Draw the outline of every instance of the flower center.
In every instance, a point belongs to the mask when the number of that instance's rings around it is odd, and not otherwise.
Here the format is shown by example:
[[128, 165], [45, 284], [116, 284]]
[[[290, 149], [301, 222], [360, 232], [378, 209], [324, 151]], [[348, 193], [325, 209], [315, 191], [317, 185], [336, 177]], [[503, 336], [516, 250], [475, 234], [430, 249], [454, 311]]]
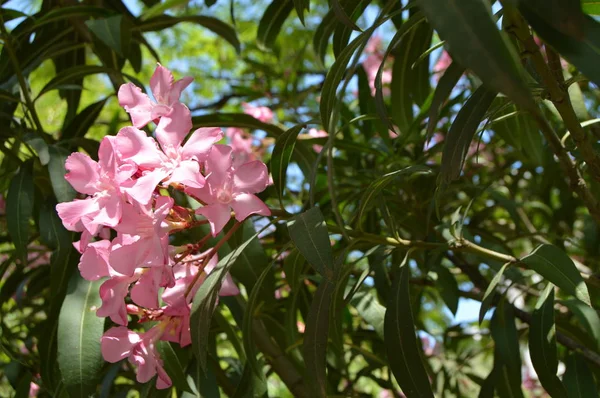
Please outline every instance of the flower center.
[[218, 201], [223, 204], [227, 204], [231, 202], [232, 198], [231, 192], [228, 191], [230, 190], [223, 189], [219, 189], [216, 196]]

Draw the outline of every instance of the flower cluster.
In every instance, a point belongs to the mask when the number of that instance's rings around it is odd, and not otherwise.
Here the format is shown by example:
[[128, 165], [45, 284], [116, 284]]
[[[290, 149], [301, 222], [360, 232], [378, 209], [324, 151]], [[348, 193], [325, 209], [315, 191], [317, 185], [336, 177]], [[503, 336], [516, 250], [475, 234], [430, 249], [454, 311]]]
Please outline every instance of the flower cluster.
[[[102, 302], [96, 313], [101, 317], [109, 317], [117, 325], [106, 331], [101, 341], [102, 354], [107, 361], [116, 362], [126, 358], [137, 367], [137, 380], [145, 383], [157, 374], [157, 388], [167, 388], [171, 383], [157, 350], [158, 340], [169, 341], [185, 346], [191, 343], [189, 322], [192, 299], [207, 275], [217, 264], [216, 248], [203, 248], [206, 240], [178, 247], [169, 244], [171, 234], [202, 223], [209, 223], [212, 236], [218, 235], [233, 215], [238, 222], [254, 214], [268, 216], [271, 212], [255, 194], [265, 189], [269, 181], [267, 166], [259, 160], [233, 158], [233, 147], [217, 143], [224, 138], [219, 128], [201, 128], [188, 135], [193, 126], [190, 111], [180, 100], [181, 92], [193, 81], [189, 76], [175, 82], [170, 71], [159, 64], [150, 82], [155, 102], [132, 83], [122, 85], [118, 93], [119, 104], [130, 114], [133, 126], [124, 127], [114, 136], [104, 137], [100, 144], [97, 162], [83, 153], [73, 153], [66, 161], [66, 180], [83, 196], [71, 202], [58, 204], [56, 209], [66, 229], [83, 233], [74, 245], [81, 254], [79, 270], [85, 280], [104, 280], [99, 291]], [[170, 187], [186, 193], [202, 204], [195, 212], [204, 218], [196, 219], [194, 211], [176, 204], [165, 188]], [[221, 285], [220, 295], [235, 295], [240, 292], [228, 275]], [[137, 318], [137, 323], [152, 322], [152, 326], [141, 332], [128, 329], [130, 315]], [[153, 138], [140, 129], [151, 122], [156, 125]]]

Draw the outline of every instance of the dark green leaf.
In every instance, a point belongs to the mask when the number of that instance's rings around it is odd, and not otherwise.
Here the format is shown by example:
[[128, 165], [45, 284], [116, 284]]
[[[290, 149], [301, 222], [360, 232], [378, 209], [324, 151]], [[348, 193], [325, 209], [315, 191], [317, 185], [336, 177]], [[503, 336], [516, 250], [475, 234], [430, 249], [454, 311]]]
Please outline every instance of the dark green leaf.
[[572, 352], [565, 360], [566, 369], [563, 378], [563, 382], [567, 390], [569, 398], [580, 398], [597, 397], [599, 393], [592, 373], [588, 367], [585, 360], [580, 355]]
[[581, 325], [583, 325], [586, 330], [596, 343], [597, 347], [600, 348], [600, 318], [595, 309], [582, 303], [580, 300], [565, 300], [560, 303], [565, 305], [577, 318]]
[[63, 128], [62, 132], [61, 139], [65, 140], [74, 138], [83, 137], [95, 123], [103, 108], [108, 98], [106, 98], [88, 106], [78, 114]]
[[379, 337], [383, 340], [384, 338], [384, 321], [386, 312], [386, 308], [378, 302], [376, 294], [368, 291], [359, 292], [352, 298], [351, 303], [356, 309], [361, 317], [370, 325], [371, 325]]
[[14, 398], [30, 398], [30, 393], [32, 378], [31, 374], [27, 370], [21, 377], [16, 388], [16, 390]]
[[157, 344], [157, 349], [163, 362], [164, 367], [166, 372], [172, 380], [174, 386], [180, 391], [186, 391], [192, 393], [186, 378], [186, 369], [189, 359], [187, 355], [188, 351], [179, 350], [183, 352], [178, 355], [172, 346], [172, 344], [166, 341], [159, 341]]
[[43, 166], [47, 165], [49, 161], [49, 157], [48, 146], [42, 137], [32, 134], [25, 135], [25, 141], [35, 150], [42, 165]]
[[307, 317], [304, 338], [303, 350], [306, 367], [307, 383], [319, 397], [326, 397], [327, 386], [326, 375], [326, 363], [327, 345], [329, 330], [329, 314], [335, 285], [327, 279], [323, 279], [313, 297], [313, 300]]
[[412, 310], [409, 281], [411, 272], [408, 263], [408, 253], [396, 273], [392, 284], [391, 293], [385, 316], [384, 331], [387, 357], [392, 371], [403, 392], [408, 398], [415, 397], [434, 397], [429, 380], [428, 375], [423, 364], [419, 346], [421, 342], [417, 338], [415, 331], [415, 321], [412, 314]]
[[335, 15], [332, 9], [323, 17], [321, 22], [317, 28], [313, 37], [313, 47], [321, 64], [324, 64], [325, 56], [326, 55], [329, 41], [329, 39], [335, 30], [338, 23]]
[[[581, 24], [583, 36], [581, 40], [565, 34], [556, 29], [528, 7], [524, 6], [519, 8], [529, 23], [540, 37], [557, 51], [568, 61], [574, 65], [585, 75], [598, 85], [600, 82], [600, 71], [595, 67], [600, 61], [600, 24], [590, 16], [584, 15]], [[522, 5], [527, 2], [521, 2]]]
[[304, 12], [309, 10], [310, 6], [310, 0], [293, 0], [294, 7], [299, 18], [302, 24], [305, 25], [304, 14]]
[[129, 43], [122, 40], [122, 27], [123, 15], [115, 15], [110, 17], [86, 21], [85, 24], [97, 37], [101, 41], [121, 56], [125, 56], [128, 51]]
[[300, 286], [300, 277], [304, 272], [306, 263], [305, 259], [298, 250], [294, 249], [289, 252], [289, 253], [284, 260], [283, 269], [285, 273], [285, 277], [292, 290], [292, 291], [296, 291]]
[[166, 15], [162, 15], [156, 17], [150, 18], [138, 24], [135, 28], [143, 32], [158, 31], [171, 27], [182, 22], [188, 22], [200, 25], [210, 30], [230, 43], [238, 53], [241, 51], [241, 45], [234, 28], [227, 24], [216, 18], [201, 15], [193, 16], [186, 16], [174, 17]]
[[53, 190], [58, 202], [67, 202], [72, 200], [77, 196], [75, 191], [65, 178], [66, 173], [65, 162], [70, 153], [63, 148], [54, 145], [49, 147], [49, 151], [50, 159], [48, 165], [48, 169]]
[[306, 125], [300, 124], [289, 129], [277, 138], [272, 154], [270, 164], [270, 169], [275, 187], [279, 198], [281, 208], [284, 209], [283, 198], [283, 192], [286, 186], [287, 168], [292, 156], [298, 135]]
[[526, 109], [534, 109], [535, 105], [525, 82], [523, 70], [514, 51], [504, 36], [498, 29], [492, 17], [489, 4], [480, 0], [419, 0], [418, 4], [427, 17], [429, 21], [447, 43], [453, 58], [461, 64], [475, 72], [485, 85], [491, 90], [504, 93], [512, 100]]
[[332, 280], [333, 276], [333, 258], [328, 231], [323, 215], [318, 207], [314, 207], [309, 210], [301, 214], [297, 215], [291, 220], [287, 224], [290, 236], [298, 250], [315, 269], [328, 280]]
[[430, 109], [426, 135], [429, 140], [433, 134], [433, 133], [439, 119], [439, 115], [442, 105], [447, 101], [456, 85], [465, 71], [465, 68], [453, 61], [440, 79], [435, 90], [434, 95]]
[[529, 348], [532, 364], [544, 389], [553, 397], [567, 397], [567, 393], [562, 383], [556, 374], [558, 369], [558, 364], [556, 342], [555, 337], [556, 331], [554, 321], [554, 285], [548, 284], [537, 302], [536, 307], [532, 315], [532, 319], [529, 334]]
[[339, 21], [343, 24], [356, 31], [362, 31], [356, 24], [348, 15], [342, 6], [339, 0], [331, 0], [331, 7]]
[[500, 373], [500, 377], [504, 378], [505, 383], [507, 390], [514, 391], [521, 391], [521, 363], [518, 337], [512, 305], [504, 300], [502, 300], [495, 311], [490, 324], [491, 333], [495, 343], [495, 356], [498, 356], [503, 369]]
[[452, 124], [445, 140], [445, 144], [442, 156], [442, 162], [440, 175], [442, 180], [447, 183], [459, 178], [468, 152], [469, 147], [480, 124], [497, 93], [489, 91], [482, 85], [472, 94], [457, 115]]
[[441, 265], [439, 265], [433, 269], [437, 274], [436, 286], [438, 291], [444, 302], [452, 314], [456, 315], [458, 307], [459, 295], [459, 288], [455, 277], [447, 268]]
[[591, 306], [588, 290], [584, 280], [571, 259], [564, 251], [555, 246], [547, 244], [542, 244], [535, 249], [531, 254], [521, 259], [521, 263], [529, 269], [533, 270], [563, 290], [573, 295], [586, 304]]
[[7, 228], [16, 250], [17, 255], [23, 267], [27, 264], [27, 247], [29, 242], [30, 232], [30, 220], [33, 214], [34, 200], [34, 193], [33, 166], [31, 162], [23, 164], [17, 174], [12, 178], [9, 189], [6, 201], [6, 216]]
[[104, 318], [96, 317], [95, 310], [102, 305], [98, 292], [101, 281], [90, 282], [83, 279], [75, 272], [69, 283], [69, 289], [60, 313], [58, 328], [58, 353], [57, 362], [63, 377], [63, 381], [72, 397], [87, 397], [95, 391], [102, 367], [104, 363], [101, 353], [100, 340], [104, 331]]
[[295, 6], [291, 0], [273, 0], [269, 6], [266, 9], [259, 23], [257, 34], [257, 43], [260, 48], [264, 50], [272, 49], [278, 35], [285, 21]]
[[582, 11], [582, 5], [580, 0], [528, 0], [522, 5], [541, 18], [547, 24], [556, 30], [565, 35], [571, 36], [578, 40], [582, 40], [584, 35], [584, 15]]
[[275, 125], [264, 123], [249, 115], [241, 113], [215, 113], [213, 114], [198, 116], [192, 118], [193, 128], [208, 127], [234, 127], [256, 129], [264, 131], [276, 138], [285, 132], [285, 131]]
[[509, 265], [509, 263], [505, 263], [500, 269], [493, 278], [487, 288], [482, 301], [479, 313], [479, 324], [481, 325], [484, 317], [488, 311], [493, 301], [493, 299], [496, 293], [496, 288], [505, 270]]

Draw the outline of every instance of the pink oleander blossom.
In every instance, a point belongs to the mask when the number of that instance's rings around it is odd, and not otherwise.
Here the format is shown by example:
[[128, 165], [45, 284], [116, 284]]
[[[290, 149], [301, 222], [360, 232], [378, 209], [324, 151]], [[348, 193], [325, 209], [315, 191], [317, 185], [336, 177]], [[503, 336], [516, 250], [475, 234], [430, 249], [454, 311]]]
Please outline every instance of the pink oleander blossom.
[[117, 159], [117, 153], [114, 147], [114, 137], [104, 137], [100, 145], [98, 162], [93, 161], [89, 156], [79, 153], [74, 153], [67, 158], [66, 163], [67, 174], [65, 178], [77, 192], [91, 196], [86, 199], [77, 199], [73, 201], [57, 204], [56, 209], [66, 229], [73, 231], [81, 231], [85, 230], [92, 235], [96, 235], [102, 226], [114, 227], [119, 223], [125, 198], [122, 186], [136, 171], [135, 165], [127, 163], [120, 163]]
[[[182, 140], [192, 127], [190, 111], [185, 105], [179, 102], [180, 94], [193, 80], [192, 76], [175, 81], [171, 72], [159, 64], [156, 69], [150, 81], [150, 86], [156, 102], [154, 102], [136, 86], [131, 83], [125, 84], [120, 87], [118, 94], [119, 103], [130, 115], [135, 128], [142, 128], [151, 121], [158, 121], [156, 131], [157, 138], [164, 144], [173, 141]], [[180, 138], [172, 131], [177, 131], [184, 136]]]
[[[318, 130], [314, 128], [311, 128], [306, 135], [303, 135], [303, 138], [321, 138], [328, 137], [328, 133], [326, 131], [322, 130]], [[315, 144], [314, 146], [313, 144], [313, 150], [318, 153], [322, 152], [323, 147], [324, 146], [320, 145]]]
[[[367, 56], [362, 63], [364, 69], [367, 76], [368, 83], [371, 90], [372, 95], [376, 95], [376, 88], [375, 83], [378, 71], [383, 61], [383, 52], [381, 38], [378, 36], [373, 36], [369, 41], [364, 49]], [[390, 96], [390, 91], [389, 87], [384, 87], [392, 82], [392, 76], [391, 69], [385, 66], [382, 73], [381, 82], [383, 87], [382, 91], [384, 96]]]
[[231, 216], [231, 208], [235, 213], [236, 220], [242, 221], [252, 214], [257, 214], [265, 216], [270, 215], [270, 209], [254, 194], [262, 191], [268, 186], [269, 177], [266, 165], [260, 161], [249, 162], [236, 169], [232, 168], [232, 150], [229, 146], [221, 145], [214, 145], [206, 162], [206, 170], [208, 174], [205, 187], [197, 189], [189, 188], [185, 191], [196, 196], [207, 205], [196, 210], [196, 213], [201, 215], [208, 219], [213, 236], [217, 235], [229, 220]]
[[233, 168], [236, 168], [243, 164], [257, 159], [256, 155], [254, 154], [252, 142], [252, 137], [246, 138], [244, 130], [237, 128], [228, 128], [225, 135], [229, 138], [232, 149], [233, 164]]
[[242, 103], [243, 108], [245, 113], [255, 118], [264, 123], [269, 123], [273, 121], [273, 114], [272, 110], [267, 107], [262, 106], [260, 107], [256, 107], [250, 104], [246, 103]]
[[141, 177], [127, 189], [127, 193], [137, 201], [143, 204], [147, 203], [157, 185], [164, 180], [164, 184], [179, 183], [192, 188], [201, 188], [205, 182], [204, 176], [200, 172], [199, 162], [205, 159], [213, 144], [222, 138], [222, 131], [218, 128], [201, 128], [196, 130], [182, 146], [182, 142], [189, 130], [182, 134], [178, 131], [173, 131], [173, 136], [166, 142], [162, 136], [157, 137], [160, 147], [153, 138], [147, 136], [144, 132], [133, 127], [124, 127], [119, 132], [116, 139], [121, 157], [132, 162], [143, 170]]
[[101, 339], [101, 351], [105, 360], [112, 363], [116, 363], [123, 359], [128, 358], [129, 362], [137, 366], [137, 381], [141, 383], [146, 383], [157, 374], [156, 387], [159, 389], [164, 389], [169, 387], [173, 384], [164, 369], [162, 361], [156, 349], [156, 343], [163, 333], [163, 329], [157, 325], [146, 332], [142, 333], [138, 333], [130, 330], [123, 326], [118, 327], [114, 327], [105, 332]]

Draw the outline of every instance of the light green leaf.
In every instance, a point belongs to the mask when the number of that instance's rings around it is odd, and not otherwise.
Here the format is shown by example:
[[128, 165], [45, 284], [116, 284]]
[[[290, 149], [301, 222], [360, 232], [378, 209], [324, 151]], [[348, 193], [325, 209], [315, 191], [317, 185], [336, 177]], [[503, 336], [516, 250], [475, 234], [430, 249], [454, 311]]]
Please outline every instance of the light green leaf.
[[372, 292], [367, 291], [359, 292], [351, 299], [351, 304], [355, 307], [359, 314], [368, 324], [372, 326], [378, 336], [383, 340], [384, 338], [384, 321], [386, 312], [386, 308], [378, 302], [377, 295]]
[[95, 311], [102, 303], [98, 292], [101, 281], [90, 282], [81, 278], [79, 274], [75, 273], [69, 283], [69, 289], [61, 309], [58, 326], [58, 349], [57, 360], [65, 385], [71, 396], [76, 397], [87, 397], [95, 391], [102, 367], [104, 363], [101, 353], [100, 340], [104, 331], [104, 318], [96, 316]]
[[125, 57], [129, 48], [129, 40], [125, 40], [131, 36], [122, 34], [122, 29], [123, 15], [119, 14], [106, 18], [85, 21], [85, 24], [98, 38], [101, 41], [118, 54]]
[[505, 263], [500, 269], [493, 278], [487, 288], [482, 301], [479, 313], [479, 324], [481, 325], [484, 317], [488, 311], [493, 301], [496, 291], [496, 287], [500, 281], [505, 270], [508, 267], [509, 263]]
[[600, 15], [600, 1], [596, 0], [581, 0], [581, 4], [583, 12], [584, 12], [591, 15]]
[[591, 306], [588, 290], [584, 280], [571, 259], [564, 251], [555, 246], [547, 244], [542, 244], [535, 249], [531, 254], [521, 259], [521, 263], [528, 268], [533, 270], [566, 292], [572, 294], [587, 305]]

